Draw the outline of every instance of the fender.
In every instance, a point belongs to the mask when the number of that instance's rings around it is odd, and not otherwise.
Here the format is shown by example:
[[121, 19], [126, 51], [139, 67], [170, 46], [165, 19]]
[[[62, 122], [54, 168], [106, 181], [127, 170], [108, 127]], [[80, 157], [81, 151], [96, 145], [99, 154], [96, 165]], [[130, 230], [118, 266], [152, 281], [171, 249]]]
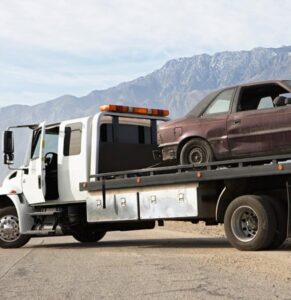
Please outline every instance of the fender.
[[226, 187], [224, 187], [221, 192], [218, 198], [216, 206], [215, 215], [215, 219], [217, 222], [221, 222], [222, 221], [221, 218], [221, 214], [220, 209], [221, 207], [220, 203], [221, 205], [221, 200], [226, 190]]
[[[7, 195], [4, 194], [0, 195], [0, 202], [4, 197], [9, 199], [15, 208], [16, 209], [19, 221], [19, 225], [20, 233], [23, 233], [31, 229], [34, 223], [34, 222], [33, 218], [27, 213], [33, 212], [34, 210], [33, 208], [29, 206], [23, 195], [24, 194], [17, 194], [13, 195], [5, 194]], [[3, 206], [6, 207], [7, 205]]]
[[223, 223], [225, 212], [227, 208], [231, 201], [235, 199], [235, 198], [244, 194], [248, 191], [248, 180], [246, 179], [242, 179], [238, 180], [231, 180], [225, 181], [224, 186], [218, 198], [216, 206], [215, 218], [218, 223]]

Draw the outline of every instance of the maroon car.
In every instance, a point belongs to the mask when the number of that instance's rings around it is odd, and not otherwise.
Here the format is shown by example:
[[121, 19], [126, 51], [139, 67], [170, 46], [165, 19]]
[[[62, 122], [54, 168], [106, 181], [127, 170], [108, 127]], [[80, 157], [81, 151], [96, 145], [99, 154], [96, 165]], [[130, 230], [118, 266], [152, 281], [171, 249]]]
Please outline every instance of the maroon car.
[[159, 144], [162, 151], [163, 160], [179, 160], [180, 164], [200, 163], [218, 160], [284, 153], [291, 152], [291, 80], [276, 80], [237, 85], [213, 92], [196, 105], [185, 117], [167, 122], [160, 126], [158, 136]]

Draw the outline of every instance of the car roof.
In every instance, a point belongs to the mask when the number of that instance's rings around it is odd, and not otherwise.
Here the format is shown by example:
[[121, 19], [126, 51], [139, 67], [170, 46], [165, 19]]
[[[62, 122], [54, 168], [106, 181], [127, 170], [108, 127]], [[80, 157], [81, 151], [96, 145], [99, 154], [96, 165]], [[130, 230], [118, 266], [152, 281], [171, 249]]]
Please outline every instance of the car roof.
[[225, 87], [214, 91], [210, 93], [206, 96], [194, 106], [192, 110], [186, 115], [189, 116], [199, 117], [204, 110], [211, 102], [216, 96], [225, 90], [232, 89], [230, 88], [247, 87], [269, 84], [279, 84], [283, 85], [290, 90], [290, 87], [286, 86], [286, 82], [290, 82], [290, 80], [267, 80], [263, 81], [256, 81], [239, 84]]
[[291, 81], [286, 79], [282, 80], [272, 80], [256, 81], [248, 82], [235, 85], [228, 86], [221, 88], [215, 91], [220, 92], [221, 92], [228, 89], [240, 87], [245, 87], [261, 85], [270, 84], [284, 84], [282, 85], [286, 86], [286, 82]]

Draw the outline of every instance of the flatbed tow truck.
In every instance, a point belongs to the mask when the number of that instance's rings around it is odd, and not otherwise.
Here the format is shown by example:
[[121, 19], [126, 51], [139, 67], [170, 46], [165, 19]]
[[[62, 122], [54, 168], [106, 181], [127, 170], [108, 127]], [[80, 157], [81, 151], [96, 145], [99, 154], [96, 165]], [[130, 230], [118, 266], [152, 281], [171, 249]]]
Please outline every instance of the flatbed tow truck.
[[158, 122], [167, 120], [168, 111], [163, 110], [111, 105], [101, 106], [101, 112], [92, 117], [81, 118], [48, 125], [44, 123], [10, 128], [4, 132], [3, 139], [4, 162], [10, 166], [14, 160], [13, 131], [26, 126], [32, 130], [28, 154], [23, 166], [7, 176], [0, 190], [0, 246], [4, 248], [16, 248], [25, 245], [31, 237], [65, 235], [71, 235], [80, 242], [89, 243], [100, 241], [108, 231], [122, 231], [154, 228], [156, 224], [162, 226], [164, 221], [198, 222], [203, 220], [206, 225], [224, 224], [225, 232], [228, 240], [236, 248], [242, 250], [254, 250], [277, 249], [291, 234], [291, 202], [290, 198], [291, 176], [291, 154], [214, 162], [205, 164], [162, 166], [153, 158], [158, 156], [157, 133]]

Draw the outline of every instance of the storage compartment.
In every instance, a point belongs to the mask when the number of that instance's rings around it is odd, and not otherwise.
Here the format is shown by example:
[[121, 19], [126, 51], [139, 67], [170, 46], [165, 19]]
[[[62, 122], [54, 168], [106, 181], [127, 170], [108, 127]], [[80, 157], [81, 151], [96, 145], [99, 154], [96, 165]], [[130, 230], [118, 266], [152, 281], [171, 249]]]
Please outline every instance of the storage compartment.
[[168, 186], [163, 186], [155, 188], [151, 187], [141, 189], [139, 194], [140, 204], [140, 218], [145, 220], [146, 219], [168, 219], [177, 218], [198, 217], [197, 192], [198, 184], [188, 184], [190, 185]]
[[138, 202], [137, 193], [133, 192], [124, 193], [120, 193], [111, 192], [105, 194], [105, 203], [101, 192], [87, 199], [87, 222], [100, 222], [115, 221], [138, 220]]

